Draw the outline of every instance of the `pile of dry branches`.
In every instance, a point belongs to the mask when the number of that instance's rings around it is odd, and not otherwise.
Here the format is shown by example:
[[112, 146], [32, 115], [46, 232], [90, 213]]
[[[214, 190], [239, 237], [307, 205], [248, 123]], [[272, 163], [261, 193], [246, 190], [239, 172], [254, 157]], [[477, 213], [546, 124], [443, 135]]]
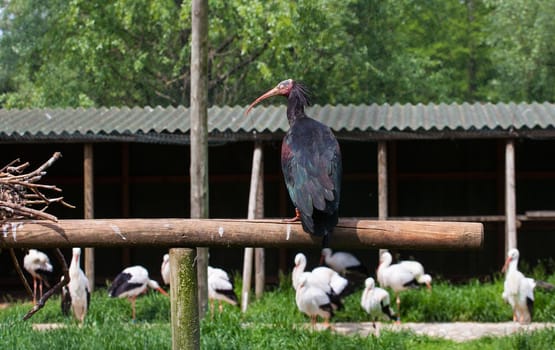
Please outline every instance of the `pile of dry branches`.
[[46, 174], [45, 170], [61, 157], [61, 153], [55, 152], [49, 160], [33, 171], [26, 173], [22, 172], [30, 166], [28, 162], [21, 164], [19, 159], [14, 160], [0, 170], [0, 222], [23, 219], [41, 219], [57, 221], [56, 217], [45, 212], [50, 204], [56, 202], [68, 207], [74, 207], [63, 201], [63, 197], [49, 198], [40, 191], [48, 190], [60, 193], [61, 189], [53, 185], [46, 185], [37, 183]]
[[[61, 196], [50, 198], [42, 192], [46, 190], [58, 193], [63, 191], [54, 185], [46, 185], [38, 183], [46, 173], [46, 169], [50, 167], [53, 163], [61, 157], [61, 152], [55, 152], [50, 159], [33, 171], [26, 173], [23, 172], [30, 166], [28, 162], [21, 164], [19, 159], [14, 160], [7, 165], [0, 169], [0, 223], [6, 223], [12, 221], [27, 219], [57, 221], [56, 217], [45, 212], [51, 203], [59, 203], [67, 207], [74, 208], [73, 206], [65, 202]], [[69, 282], [69, 277], [65, 260], [60, 250], [56, 248], [55, 253], [62, 267], [64, 278], [44, 294], [34, 307], [23, 318], [28, 319], [45, 305], [45, 302], [56, 292]], [[16, 269], [28, 293], [32, 296], [32, 292], [17, 260], [14, 250], [10, 249], [11, 256]]]

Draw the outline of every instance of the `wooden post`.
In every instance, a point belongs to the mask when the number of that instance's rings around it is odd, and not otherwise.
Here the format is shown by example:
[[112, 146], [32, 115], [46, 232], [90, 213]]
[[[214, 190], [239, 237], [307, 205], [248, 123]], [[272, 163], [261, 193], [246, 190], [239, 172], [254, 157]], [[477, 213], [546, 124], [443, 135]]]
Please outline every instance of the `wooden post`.
[[[84, 182], [84, 219], [94, 219], [94, 170], [93, 161], [94, 157], [93, 148], [93, 144], [88, 143], [84, 145], [84, 163], [83, 161], [84, 168], [83, 172]], [[95, 280], [94, 248], [84, 248], [84, 261], [85, 273], [88, 279], [91, 292], [94, 290]]]
[[505, 214], [506, 218], [505, 223], [505, 233], [506, 237], [505, 242], [505, 253], [510, 249], [517, 247], [516, 222], [516, 206], [515, 183], [515, 163], [514, 140], [509, 138], [506, 142], [505, 153]]
[[197, 276], [195, 268], [195, 249], [183, 248], [177, 249], [170, 249], [170, 287], [171, 309], [172, 345], [172, 349], [200, 349], [200, 330], [197, 300]]
[[[121, 148], [120, 160], [121, 178], [121, 218], [130, 218], [130, 186], [129, 163], [129, 143], [122, 143]], [[127, 266], [131, 265], [131, 253], [130, 248], [126, 247], [122, 249], [122, 255], [121, 260], [122, 266]]]
[[[190, 91], [191, 135], [191, 153], [190, 176], [191, 181], [190, 204], [190, 218], [207, 218], [209, 214], [208, 157], [208, 131], [207, 124], [208, 92], [207, 69], [208, 45], [208, 0], [193, 0], [191, 7], [192, 28], [191, 41], [191, 87]], [[208, 303], [207, 275], [208, 255], [208, 249], [198, 247], [197, 252], [198, 296], [199, 313], [200, 317], [204, 317]], [[181, 302], [190, 302], [185, 299]]]
[[[377, 156], [378, 178], [378, 216], [379, 220], [386, 220], [388, 215], [388, 203], [387, 172], [387, 144], [385, 140], [378, 142]], [[378, 259], [382, 253], [386, 249], [379, 249]]]
[[387, 157], [387, 143], [384, 141], [380, 141], [378, 144], [378, 153], [377, 157], [378, 173], [378, 217], [381, 221], [387, 219], [388, 215], [388, 194]]
[[[255, 212], [254, 216], [256, 219], [260, 219], [264, 217], [264, 162], [263, 145], [261, 142], [257, 142], [255, 147], [260, 149], [260, 158], [257, 177], [258, 176], [256, 196]], [[255, 298], [261, 298], [263, 294], [265, 285], [265, 249], [259, 247], [255, 249]]]
[[[257, 192], [259, 188], [260, 175], [260, 168], [262, 157], [262, 149], [261, 144], [257, 143], [256, 142], [253, 154], [250, 186], [247, 219], [250, 220], [255, 219], [257, 202]], [[246, 247], [244, 251], [243, 274], [243, 280], [241, 298], [241, 308], [243, 312], [247, 311], [251, 286], [252, 273], [254, 249], [251, 247]]]

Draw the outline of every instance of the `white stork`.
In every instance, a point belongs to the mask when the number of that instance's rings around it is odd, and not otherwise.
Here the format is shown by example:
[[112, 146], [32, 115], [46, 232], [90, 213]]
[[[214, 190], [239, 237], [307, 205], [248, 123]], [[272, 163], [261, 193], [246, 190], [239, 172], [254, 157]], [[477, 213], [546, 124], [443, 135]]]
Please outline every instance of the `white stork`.
[[301, 253], [296, 254], [296, 255], [294, 259], [294, 263], [295, 265], [292, 272], [292, 284], [294, 289], [296, 290], [299, 282], [299, 278], [302, 273], [306, 271], [305, 270], [307, 262], [305, 255]]
[[167, 292], [162, 289], [157, 282], [149, 278], [148, 272], [143, 266], [135, 265], [137, 266], [132, 266], [125, 269], [116, 276], [108, 290], [108, 295], [111, 297], [128, 298], [132, 305], [132, 319], [135, 320], [136, 313], [135, 308], [136, 297], [146, 292], [148, 287], [157, 290], [164, 295], [168, 296]]
[[313, 278], [319, 281], [322, 285], [326, 285], [330, 287], [331, 291], [336, 295], [342, 297], [347, 295], [352, 292], [349, 288], [349, 281], [345, 278], [340, 275], [332, 269], [324, 266], [320, 266], [315, 268], [311, 271]]
[[30, 273], [33, 278], [33, 303], [36, 304], [37, 298], [37, 280], [38, 282], [40, 297], [42, 299], [43, 291], [43, 283], [49, 288], [48, 278], [54, 267], [51, 265], [49, 257], [44, 253], [35, 249], [29, 249], [28, 253], [25, 256], [23, 261], [25, 270]]
[[320, 262], [321, 266], [325, 261], [325, 264], [355, 284], [361, 284], [367, 276], [368, 272], [366, 268], [357, 257], [350, 253], [341, 251], [333, 253], [330, 248], [324, 248], [321, 252], [321, 258]]
[[305, 271], [299, 278], [299, 283], [296, 292], [296, 303], [299, 310], [307, 315], [311, 318], [311, 324], [314, 328], [318, 316], [324, 317], [324, 326], [329, 328], [329, 321], [334, 314], [333, 311], [334, 308], [332, 304], [329, 296], [326, 292], [319, 288], [310, 284], [309, 280], [310, 273]]
[[163, 261], [161, 267], [161, 274], [164, 284], [169, 285], [170, 283], [170, 271], [169, 254], [165, 254], [163, 257]]
[[328, 295], [333, 306], [334, 310], [343, 308], [341, 297], [347, 295], [349, 282], [332, 269], [324, 266], [316, 267], [310, 272], [305, 272], [306, 258], [304, 254], [298, 253], [295, 257], [295, 266], [292, 273], [292, 281], [294, 289], [297, 290], [300, 283], [300, 276], [304, 274], [307, 278], [310, 285], [321, 289]]
[[513, 320], [522, 324], [527, 324], [531, 322], [532, 318], [534, 299], [534, 289], [536, 285], [535, 281], [531, 278], [526, 278], [518, 269], [519, 250], [515, 249], [510, 249], [508, 253], [506, 261], [503, 267], [502, 272], [506, 271], [506, 275], [504, 285], [504, 290], [502, 296], [504, 300], [510, 304], [513, 310]]
[[395, 320], [395, 315], [390, 306], [390, 297], [388, 292], [381, 288], [375, 286], [374, 278], [370, 277], [365, 280], [365, 288], [361, 297], [361, 306], [370, 316], [377, 333], [379, 332], [375, 322], [380, 316], [385, 315], [391, 320]]
[[431, 283], [432, 279], [431, 275], [425, 273], [424, 268], [420, 262], [411, 260], [406, 260], [404, 261], [400, 261], [399, 264], [400, 265], [411, 272], [414, 276], [418, 284], [425, 284], [429, 291], [432, 289]]
[[394, 291], [396, 299], [398, 315], [397, 322], [400, 322], [400, 299], [399, 294], [400, 292], [409, 288], [418, 286], [416, 279], [412, 272], [399, 264], [391, 264], [392, 260], [392, 255], [387, 251], [380, 254], [380, 262], [377, 271], [377, 278], [381, 287], [385, 288], [389, 287]]
[[222, 301], [226, 302], [232, 305], [239, 305], [238, 299], [236, 294], [234, 291], [234, 286], [227, 273], [222, 269], [208, 266], [207, 276], [208, 292], [208, 298], [209, 296], [211, 314], [213, 314], [214, 302], [217, 299], [219, 307], [219, 312], [223, 311]]
[[433, 287], [431, 286], [432, 278], [429, 274], [426, 274], [423, 266], [420, 262], [413, 260], [403, 260], [397, 263], [411, 272], [414, 276], [418, 284], [425, 284], [429, 291]]
[[81, 248], [73, 248], [72, 253], [72, 258], [69, 269], [69, 275], [70, 281], [62, 290], [62, 312], [68, 316], [71, 307], [77, 320], [81, 323], [83, 323], [90, 304], [90, 288], [88, 279], [80, 267], [80, 262]]

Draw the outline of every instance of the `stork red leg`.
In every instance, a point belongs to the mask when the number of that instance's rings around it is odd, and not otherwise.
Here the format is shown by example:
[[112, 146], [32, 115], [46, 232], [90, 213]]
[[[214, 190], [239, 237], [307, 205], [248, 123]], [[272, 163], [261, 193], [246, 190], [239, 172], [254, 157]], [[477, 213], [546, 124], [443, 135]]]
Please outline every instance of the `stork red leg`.
[[400, 318], [400, 298], [398, 294], [398, 292], [396, 296], [397, 310], [397, 319], [396, 323], [399, 324], [401, 323]]
[[34, 276], [33, 278], [33, 304], [36, 304], [37, 288], [37, 280]]
[[132, 307], [132, 320], [135, 321], [136, 317], [136, 313], [135, 306], [136, 296], [134, 296], [129, 299], [131, 303]]

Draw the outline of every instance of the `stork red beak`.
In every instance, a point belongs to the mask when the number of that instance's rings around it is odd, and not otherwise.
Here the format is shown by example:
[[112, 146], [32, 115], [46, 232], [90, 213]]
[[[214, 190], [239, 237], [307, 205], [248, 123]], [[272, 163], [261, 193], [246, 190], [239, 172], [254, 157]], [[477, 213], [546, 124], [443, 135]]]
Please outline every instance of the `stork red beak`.
[[165, 295], [169, 297], [169, 295], [164, 289], [160, 288], [157, 289], [157, 290], [164, 295]]
[[501, 271], [502, 273], [506, 272], [506, 271], [511, 260], [512, 260], [511, 257], [508, 257], [505, 262], [503, 267]]

